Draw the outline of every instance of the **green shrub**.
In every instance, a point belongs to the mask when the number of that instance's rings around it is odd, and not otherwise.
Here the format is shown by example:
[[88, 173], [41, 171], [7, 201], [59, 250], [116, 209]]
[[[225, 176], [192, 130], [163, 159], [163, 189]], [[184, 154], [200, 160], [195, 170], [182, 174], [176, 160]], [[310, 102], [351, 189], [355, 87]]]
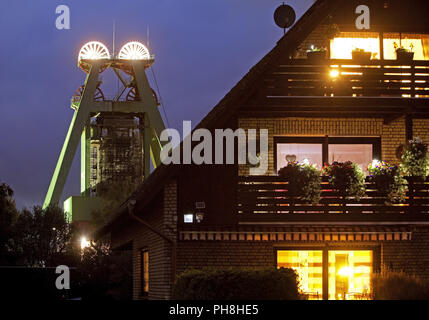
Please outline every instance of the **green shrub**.
[[325, 165], [322, 169], [322, 174], [329, 177], [329, 181], [334, 189], [338, 192], [340, 196], [344, 197], [351, 197], [360, 200], [365, 194], [365, 174], [356, 163], [349, 161], [342, 163], [336, 161], [331, 164]]
[[387, 205], [397, 202], [401, 202], [405, 201], [407, 186], [406, 187], [407, 182], [401, 174], [398, 166], [394, 166], [384, 161], [378, 161], [374, 160], [368, 167], [370, 181], [374, 182], [375, 186], [377, 190], [382, 196], [386, 197], [386, 201], [385, 201]]
[[407, 274], [403, 272], [396, 272], [384, 271], [374, 275], [372, 280], [373, 284], [374, 300], [424, 300], [429, 299], [429, 281], [416, 276]]
[[288, 165], [282, 168], [278, 172], [279, 176], [283, 179], [288, 182], [288, 191], [292, 197], [296, 197], [301, 200], [305, 202], [314, 204], [319, 202], [320, 198], [321, 190], [321, 184], [320, 171], [314, 166], [310, 164], [301, 163], [297, 162], [289, 162]]
[[409, 141], [406, 146], [401, 158], [402, 162], [401, 164], [401, 168], [406, 176], [420, 177], [424, 177], [429, 176], [429, 158], [428, 147], [420, 138], [416, 138]]
[[189, 270], [182, 273], [177, 279], [174, 287], [173, 298], [180, 300], [296, 300], [301, 299], [298, 289], [298, 281], [296, 272], [291, 269], [287, 269], [283, 268], [279, 269], [272, 268], [256, 269], [243, 269], [239, 268], [219, 269], [208, 268], [199, 270]]

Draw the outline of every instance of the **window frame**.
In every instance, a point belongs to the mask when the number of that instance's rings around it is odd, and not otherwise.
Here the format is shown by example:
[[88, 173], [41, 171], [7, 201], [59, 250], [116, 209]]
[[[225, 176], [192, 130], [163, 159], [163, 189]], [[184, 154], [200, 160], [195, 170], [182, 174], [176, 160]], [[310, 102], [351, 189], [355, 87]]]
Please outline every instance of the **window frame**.
[[378, 244], [363, 243], [361, 244], [352, 244], [345, 246], [335, 244], [325, 245], [311, 245], [307, 246], [303, 245], [278, 245], [273, 247], [274, 264], [275, 268], [278, 268], [278, 251], [322, 251], [322, 268], [323, 272], [322, 287], [322, 300], [328, 300], [329, 294], [329, 251], [372, 251], [372, 273], [374, 274], [381, 271], [381, 246]]
[[322, 163], [328, 163], [329, 151], [329, 144], [372, 144], [372, 149], [373, 159], [381, 160], [381, 137], [355, 136], [351, 137], [347, 136], [316, 136], [312, 137], [308, 136], [274, 136], [274, 152], [273, 154], [275, 175], [280, 168], [277, 167], [277, 145], [283, 143], [318, 144], [322, 144]]
[[[149, 271], [150, 271], [149, 262], [149, 249], [146, 247], [139, 249], [140, 255], [140, 287], [141, 285], [140, 291], [140, 295], [143, 297], [147, 297], [149, 293], [150, 276]], [[146, 261], [145, 254], [147, 254], [147, 290], [145, 290], [146, 285], [145, 274], [145, 267]]]

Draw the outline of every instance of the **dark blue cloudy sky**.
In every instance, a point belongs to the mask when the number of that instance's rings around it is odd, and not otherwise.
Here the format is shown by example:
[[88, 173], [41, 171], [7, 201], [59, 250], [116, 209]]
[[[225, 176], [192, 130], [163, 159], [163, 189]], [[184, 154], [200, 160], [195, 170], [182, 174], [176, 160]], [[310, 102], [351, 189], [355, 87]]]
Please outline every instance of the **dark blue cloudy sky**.
[[[154, 68], [171, 127], [180, 129], [183, 120], [191, 120], [195, 126], [250, 68], [273, 47], [282, 34], [282, 30], [275, 25], [272, 17], [275, 9], [283, 1], [275, 0], [126, 0], [116, 1], [98, 0], [50, 1], [16, 0], [3, 2], [0, 16], [0, 181], [7, 182], [14, 190], [18, 207], [29, 206], [42, 203], [73, 112], [69, 107], [70, 98], [84, 80], [85, 75], [77, 66], [77, 55], [80, 48], [86, 41], [95, 40], [103, 41], [111, 51], [112, 45], [112, 20], [117, 20], [116, 48], [131, 40], [146, 42], [147, 26], [150, 30], [150, 50], [156, 57]], [[77, 154], [62, 198], [79, 194], [79, 170], [80, 158]], [[71, 12], [71, 30], [57, 30], [55, 26], [55, 8], [62, 4], [68, 5]], [[295, 8], [298, 18], [312, 4], [314, 0], [294, 0], [286, 2]]]

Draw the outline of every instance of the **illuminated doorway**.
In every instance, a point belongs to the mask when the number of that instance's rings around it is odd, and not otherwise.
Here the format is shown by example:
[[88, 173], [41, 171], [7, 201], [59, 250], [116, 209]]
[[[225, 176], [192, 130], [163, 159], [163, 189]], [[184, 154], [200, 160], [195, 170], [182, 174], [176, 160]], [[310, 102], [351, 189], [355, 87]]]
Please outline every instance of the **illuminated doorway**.
[[339, 250], [337, 251], [329, 251], [328, 259], [329, 263], [329, 299], [340, 300], [354, 300], [369, 299], [371, 290], [371, 278], [373, 262], [372, 250], [367, 250], [347, 251]]
[[[371, 295], [371, 276], [373, 272], [373, 250], [323, 250], [277, 250], [277, 268], [292, 268], [297, 272], [299, 281], [299, 290], [311, 300], [324, 298], [339, 300], [355, 300], [370, 299]], [[324, 278], [324, 270], [326, 271]]]

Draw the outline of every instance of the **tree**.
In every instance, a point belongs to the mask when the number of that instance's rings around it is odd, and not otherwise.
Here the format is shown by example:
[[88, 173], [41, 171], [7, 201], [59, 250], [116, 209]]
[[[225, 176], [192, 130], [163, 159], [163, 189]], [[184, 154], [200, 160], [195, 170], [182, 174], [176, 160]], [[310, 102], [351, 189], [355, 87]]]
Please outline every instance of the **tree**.
[[10, 186], [4, 183], [0, 184], [0, 265], [7, 265], [14, 264], [13, 243], [14, 230], [13, 229], [18, 216], [18, 212], [13, 197], [14, 192]]
[[108, 243], [101, 240], [96, 243], [92, 243], [90, 247], [83, 249], [80, 261], [78, 265], [76, 278], [78, 279], [78, 292], [83, 300], [118, 299], [123, 300], [131, 299], [132, 287], [132, 256], [130, 251], [122, 251], [112, 252]]
[[57, 266], [62, 259], [68, 254], [73, 232], [73, 225], [68, 223], [66, 217], [61, 208], [57, 206], [50, 206], [43, 210], [40, 206], [33, 206], [32, 212], [24, 208], [19, 215], [15, 227], [15, 252], [18, 256], [21, 264], [29, 266], [37, 266], [41, 267], [50, 266]]

